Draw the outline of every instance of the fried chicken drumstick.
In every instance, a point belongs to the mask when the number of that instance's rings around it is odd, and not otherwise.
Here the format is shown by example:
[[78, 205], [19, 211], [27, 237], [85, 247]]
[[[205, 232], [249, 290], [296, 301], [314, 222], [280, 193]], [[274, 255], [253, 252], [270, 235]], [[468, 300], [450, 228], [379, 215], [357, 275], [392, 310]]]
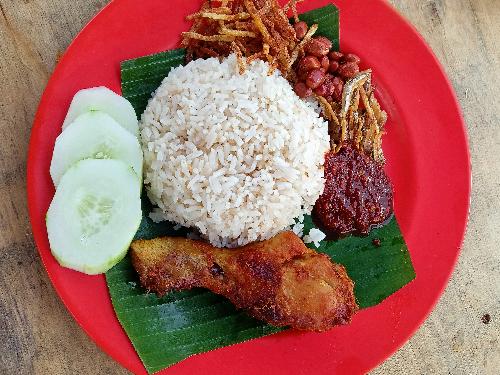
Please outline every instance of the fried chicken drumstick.
[[331, 262], [328, 256], [316, 252], [306, 247], [300, 238], [292, 232], [284, 232], [269, 240], [252, 244], [236, 249], [219, 249], [205, 242], [173, 237], [134, 241], [131, 246], [132, 263], [139, 275], [142, 286], [160, 296], [174, 290], [183, 290], [198, 287], [206, 288], [229, 299], [237, 308], [246, 310], [251, 316], [277, 326], [290, 326], [301, 330], [324, 331], [337, 325], [349, 323], [357, 308], [353, 291], [353, 283], [342, 266]]

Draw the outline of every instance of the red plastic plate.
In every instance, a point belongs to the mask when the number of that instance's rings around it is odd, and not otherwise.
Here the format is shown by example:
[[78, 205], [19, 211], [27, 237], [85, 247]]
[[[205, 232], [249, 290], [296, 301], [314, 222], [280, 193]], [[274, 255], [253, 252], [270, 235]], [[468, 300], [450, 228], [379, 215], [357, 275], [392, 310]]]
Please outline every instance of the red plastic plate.
[[[427, 316], [443, 291], [457, 259], [467, 220], [470, 188], [470, 170], [468, 148], [464, 124], [452, 89], [439, 63], [418, 33], [386, 3], [380, 0], [337, 0], [336, 4], [341, 10], [341, 49], [358, 53], [366, 65], [373, 68], [379, 98], [390, 117], [384, 144], [388, 171], [395, 187], [395, 210], [410, 251], [418, 278], [379, 305], [362, 311], [355, 316], [351, 325], [334, 329], [323, 334], [287, 332], [194, 356], [164, 371], [169, 374], [188, 374], [206, 372], [250, 374], [261, 373], [286, 374], [316, 373], [355, 374], [366, 372], [380, 363], [406, 342]], [[45, 226], [45, 215], [55, 190], [48, 172], [54, 143], [73, 95], [81, 88], [104, 85], [120, 93], [120, 61], [174, 48], [179, 43], [179, 33], [189, 28], [183, 17], [197, 10], [201, 1], [169, 0], [118, 0], [112, 2], [91, 21], [72, 43], [53, 74], [43, 95], [32, 131], [28, 163], [28, 198], [34, 237], [47, 272], [62, 300], [77, 322], [99, 346], [121, 364], [135, 373], [145, 373], [143, 366], [115, 316], [103, 276], [88, 276], [60, 267], [50, 253]], [[326, 0], [308, 0], [299, 10], [306, 11], [327, 4]]]

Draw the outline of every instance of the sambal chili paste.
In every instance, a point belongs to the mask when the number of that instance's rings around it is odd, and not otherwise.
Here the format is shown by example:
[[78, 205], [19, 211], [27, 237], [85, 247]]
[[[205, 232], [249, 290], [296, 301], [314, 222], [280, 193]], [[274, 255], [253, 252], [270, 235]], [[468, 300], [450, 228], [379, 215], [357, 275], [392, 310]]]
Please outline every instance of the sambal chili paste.
[[393, 194], [391, 182], [383, 169], [383, 165], [377, 162], [359, 150], [353, 145], [348, 143], [344, 145], [338, 153], [331, 151], [325, 156], [325, 187], [324, 191], [315, 204], [313, 211], [313, 219], [320, 228], [327, 233], [328, 237], [340, 237], [351, 233], [365, 235], [375, 226], [381, 225], [389, 219], [393, 212]]

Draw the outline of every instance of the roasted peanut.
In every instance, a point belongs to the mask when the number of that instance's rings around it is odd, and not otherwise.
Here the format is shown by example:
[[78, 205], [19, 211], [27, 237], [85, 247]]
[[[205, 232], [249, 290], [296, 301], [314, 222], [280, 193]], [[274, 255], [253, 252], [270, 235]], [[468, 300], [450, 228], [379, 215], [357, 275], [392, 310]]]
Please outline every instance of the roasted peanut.
[[327, 74], [323, 83], [314, 90], [314, 92], [318, 95], [325, 97], [329, 97], [333, 95], [335, 87], [334, 86], [333, 81], [334, 77], [331, 74]]
[[327, 55], [329, 52], [332, 46], [332, 44], [330, 40], [324, 37], [317, 37], [312, 39], [306, 44], [304, 48], [305, 52], [311, 55], [313, 55], [317, 57], [321, 57]]
[[360, 59], [357, 55], [353, 54], [348, 54], [344, 56], [344, 60], [347, 62], [353, 62], [357, 64], [359, 64], [361, 60]]
[[301, 21], [294, 24], [294, 27], [297, 39], [302, 40], [306, 34], [308, 30], [308, 26], [305, 21]]
[[327, 72], [329, 68], [330, 62], [327, 56], [326, 55], [322, 57], [320, 61], [321, 67], [323, 71]]
[[297, 95], [301, 98], [305, 98], [310, 96], [311, 94], [312, 96], [312, 89], [306, 86], [306, 84], [302, 82], [297, 82], [294, 87], [294, 90]]
[[332, 60], [331, 62], [330, 60], [329, 71], [330, 73], [334, 73], [338, 70], [339, 66], [339, 65], [338, 61], [336, 61]]
[[314, 89], [321, 85], [324, 82], [325, 78], [325, 73], [320, 69], [315, 69], [310, 71], [307, 75], [306, 80], [306, 85], [312, 89]]
[[321, 68], [321, 64], [319, 60], [314, 56], [304, 56], [299, 62], [299, 70], [305, 71], [309, 71], [315, 69]]
[[330, 52], [328, 56], [329, 56], [330, 60], [337, 61], [338, 61], [344, 57], [343, 53], [337, 51], [334, 51]]
[[346, 79], [354, 77], [358, 72], [359, 74], [359, 67], [356, 63], [352, 62], [347, 62], [347, 63], [340, 65], [337, 71], [338, 74]]
[[332, 79], [333, 91], [332, 96], [335, 101], [340, 102], [342, 98], [342, 95], [344, 84], [341, 78], [337, 77], [335, 77]]

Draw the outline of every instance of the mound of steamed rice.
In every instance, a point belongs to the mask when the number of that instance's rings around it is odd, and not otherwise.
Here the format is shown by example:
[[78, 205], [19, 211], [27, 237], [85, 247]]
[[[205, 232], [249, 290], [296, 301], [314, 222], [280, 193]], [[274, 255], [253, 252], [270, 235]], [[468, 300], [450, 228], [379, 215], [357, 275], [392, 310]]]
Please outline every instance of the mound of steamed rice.
[[167, 220], [198, 229], [202, 236], [216, 246], [237, 246], [271, 237], [294, 224], [294, 219], [309, 213], [324, 187], [323, 172], [324, 153], [329, 149], [328, 125], [313, 108], [297, 97], [289, 84], [278, 72], [268, 77], [268, 64], [259, 60], [249, 65], [243, 75], [239, 75], [235, 55], [231, 56], [221, 62], [215, 58], [193, 61], [185, 66], [173, 69], [163, 81], [148, 104], [140, 123], [145, 165], [145, 181], [149, 198], [159, 207], [151, 216], [157, 220]]

